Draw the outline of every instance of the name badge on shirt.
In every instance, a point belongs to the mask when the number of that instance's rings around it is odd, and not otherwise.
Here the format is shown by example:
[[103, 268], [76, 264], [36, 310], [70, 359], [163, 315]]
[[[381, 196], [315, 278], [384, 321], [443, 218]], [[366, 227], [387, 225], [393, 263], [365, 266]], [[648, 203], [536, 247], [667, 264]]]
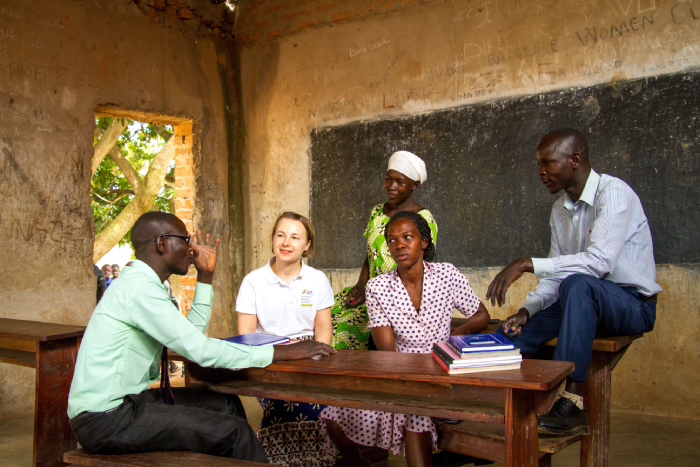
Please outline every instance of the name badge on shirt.
[[312, 307], [313, 292], [312, 291], [308, 289], [304, 289], [301, 293], [301, 306], [304, 307]]

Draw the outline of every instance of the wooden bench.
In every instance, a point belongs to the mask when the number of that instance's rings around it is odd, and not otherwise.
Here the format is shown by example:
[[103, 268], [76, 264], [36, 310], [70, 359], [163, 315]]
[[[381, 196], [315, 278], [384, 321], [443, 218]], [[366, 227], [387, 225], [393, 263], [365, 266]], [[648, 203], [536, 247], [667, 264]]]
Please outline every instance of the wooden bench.
[[[505, 458], [503, 454], [506, 437], [504, 425], [478, 422], [463, 421], [457, 424], [449, 424], [442, 422], [436, 423], [438, 434], [438, 444], [439, 448], [501, 463], [505, 463]], [[551, 455], [576, 442], [581, 438], [580, 434], [569, 436], [553, 436], [540, 433], [538, 437], [539, 467], [549, 467], [551, 463]]]
[[33, 455], [32, 465], [44, 467], [61, 466], [63, 453], [76, 447], [77, 443], [69, 424], [67, 413], [68, 396], [78, 350], [78, 339], [84, 334], [85, 326], [78, 326], [0, 318], [0, 362], [18, 365], [36, 369]]
[[102, 455], [86, 453], [82, 448], [63, 454], [63, 460], [66, 464], [93, 467], [196, 467], [260, 467], [264, 466], [269, 467], [275, 465], [220, 457], [184, 451], [157, 452], [115, 455]]
[[[592, 359], [587, 375], [584, 392], [585, 406], [589, 419], [590, 435], [554, 436], [539, 434], [539, 449], [540, 467], [547, 467], [551, 465], [551, 455], [580, 440], [581, 444], [580, 465], [584, 467], [607, 467], [609, 462], [611, 373], [633, 341], [644, 336], [640, 335], [600, 338], [594, 339]], [[439, 448], [501, 462], [505, 460], [490, 453], [501, 453], [505, 438], [502, 426], [470, 422], [462, 422], [455, 425], [438, 422]], [[556, 338], [545, 343], [551, 355], [557, 342]], [[451, 326], [455, 328], [465, 323], [466, 319], [454, 318]], [[482, 332], [494, 332], [502, 323], [490, 325]]]

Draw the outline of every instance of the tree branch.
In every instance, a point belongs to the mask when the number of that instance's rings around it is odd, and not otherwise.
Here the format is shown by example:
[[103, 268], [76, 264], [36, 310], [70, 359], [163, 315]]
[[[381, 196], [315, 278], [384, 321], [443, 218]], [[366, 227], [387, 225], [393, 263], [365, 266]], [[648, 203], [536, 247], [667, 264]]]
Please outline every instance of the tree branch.
[[104, 202], [109, 203], [107, 204], [112, 204], [112, 202], [105, 198], [101, 196], [93, 190], [92, 189], [92, 194], [93, 194]]
[[118, 167], [133, 189], [134, 193], [138, 192], [142, 183], [142, 180], [139, 174], [122, 154], [120, 148], [115, 145], [108, 153]]
[[101, 126], [97, 126], [95, 127], [94, 144], [103, 136], [103, 135], [106, 130], [100, 127]]
[[114, 190], [109, 190], [109, 191], [105, 193], [105, 195], [118, 194], [135, 194], [134, 190], [118, 189], [112, 189]]
[[134, 193], [130, 190], [112, 190], [106, 194], [120, 193], [121, 192], [122, 194], [113, 200], [109, 200], [103, 197], [93, 190], [92, 189], [92, 194], [99, 198], [104, 202], [108, 204], [113, 205], [118, 202], [126, 196]]
[[114, 204], [120, 201], [125, 197], [133, 193], [124, 193], [113, 200], [111, 204]]
[[121, 123], [121, 119], [113, 118], [112, 122], [108, 128], [100, 135], [95, 145], [92, 160], [92, 173], [94, 173], [104, 158], [111, 150], [115, 145], [119, 137], [127, 125]]
[[145, 176], [143, 182], [145, 192], [153, 196], [153, 201], [164, 185], [166, 176], [169, 168], [170, 162], [175, 158], [175, 140], [171, 138], [156, 156], [150, 161], [148, 173]]
[[93, 258], [95, 263], [114, 246], [129, 230], [140, 216], [151, 208], [160, 190], [163, 186], [170, 163], [175, 155], [174, 139], [171, 138], [156, 156], [150, 162], [148, 172], [142, 181], [138, 189], [134, 188], [135, 196], [124, 209], [95, 239]]
[[156, 132], [164, 139], [166, 143], [169, 141], [172, 136], [172, 133], [169, 133], [165, 128], [165, 126], [161, 125], [155, 125]]

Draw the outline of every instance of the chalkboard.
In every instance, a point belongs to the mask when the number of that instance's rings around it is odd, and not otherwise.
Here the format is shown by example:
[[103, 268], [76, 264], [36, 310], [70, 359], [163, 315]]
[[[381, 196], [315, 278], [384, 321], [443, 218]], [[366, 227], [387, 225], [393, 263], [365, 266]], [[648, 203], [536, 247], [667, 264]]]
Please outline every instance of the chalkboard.
[[415, 192], [415, 199], [434, 213], [439, 229], [437, 247], [438, 259], [463, 267], [503, 266], [518, 256], [546, 257], [550, 245], [549, 214], [558, 195], [550, 195], [538, 180], [534, 149], [544, 134], [556, 128], [575, 127], [587, 136], [591, 163], [595, 171], [619, 177], [628, 183], [640, 197], [651, 226], [657, 263], [694, 263], [700, 261], [698, 242], [700, 229], [700, 109], [700, 73], [694, 72], [580, 88], [574, 88], [386, 120], [354, 122], [343, 126], [315, 129], [311, 135], [311, 217], [317, 231], [315, 268], [359, 268], [367, 252], [363, 235], [371, 208], [384, 201], [383, 180], [389, 156], [396, 150], [410, 150], [426, 160], [428, 181]]

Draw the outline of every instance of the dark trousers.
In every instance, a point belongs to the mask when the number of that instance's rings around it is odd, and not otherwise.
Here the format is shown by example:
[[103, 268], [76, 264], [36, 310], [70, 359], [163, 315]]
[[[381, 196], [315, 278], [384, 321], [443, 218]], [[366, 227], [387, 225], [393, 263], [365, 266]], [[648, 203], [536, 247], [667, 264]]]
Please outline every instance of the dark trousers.
[[246, 420], [244, 408], [237, 396], [180, 388], [171, 388], [177, 405], [168, 405], [162, 400], [158, 389], [148, 389], [138, 394], [125, 396], [123, 405], [106, 412], [83, 412], [70, 421], [79, 444], [88, 452], [103, 454], [118, 454], [165, 451], [187, 451], [258, 462], [267, 463], [265, 451]]
[[[570, 361], [575, 363], [575, 371], [568, 376], [576, 381], [584, 382], [591, 361], [593, 340], [597, 337], [632, 335], [651, 331], [654, 326], [656, 314], [656, 303], [639, 295], [635, 287], [622, 287], [610, 281], [599, 279], [585, 275], [577, 274], [567, 277], [559, 287], [560, 299], [552, 305], [531, 317], [523, 327], [520, 335], [511, 339], [523, 354], [532, 354], [537, 352], [543, 343], [553, 338], [558, 338], [553, 359], [559, 361]], [[500, 327], [498, 332], [508, 337]]]

